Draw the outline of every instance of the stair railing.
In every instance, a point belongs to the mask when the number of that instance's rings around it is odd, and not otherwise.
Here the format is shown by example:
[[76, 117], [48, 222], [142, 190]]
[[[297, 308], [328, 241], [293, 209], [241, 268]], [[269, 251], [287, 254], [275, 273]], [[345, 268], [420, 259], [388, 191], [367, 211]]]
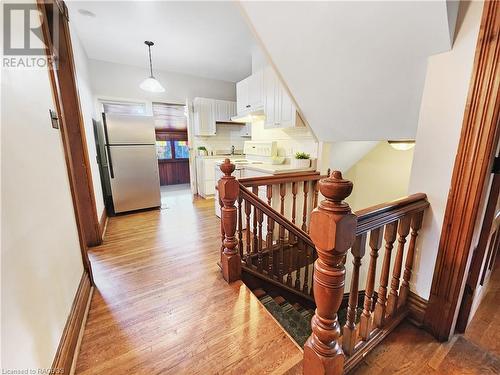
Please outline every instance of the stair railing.
[[[237, 230], [243, 269], [253, 275], [264, 279], [269, 282], [276, 284], [290, 291], [312, 300], [312, 264], [316, 258], [314, 244], [309, 235], [267, 204], [260, 200], [256, 194], [248, 190], [241, 184], [238, 200], [238, 212], [242, 213], [238, 217], [246, 220], [238, 220], [238, 226]], [[278, 233], [275, 241], [273, 233]]]
[[[324, 177], [317, 172], [296, 173], [283, 175], [249, 178], [236, 180], [231, 174], [234, 169], [227, 158], [221, 168], [225, 175], [218, 183], [221, 212], [221, 263], [226, 281], [241, 278], [241, 269], [225, 267], [229, 258], [234, 259], [236, 255], [231, 247], [235, 238], [238, 243], [238, 256], [241, 261], [241, 267], [247, 272], [302, 296], [312, 301], [312, 265], [316, 257], [314, 245], [307, 232], [310, 213], [317, 205], [319, 188], [318, 181]], [[228, 184], [237, 184], [239, 190], [235, 199], [232, 189], [228, 195]], [[226, 241], [230, 246], [226, 246]]]
[[[408, 313], [407, 303], [417, 235], [422, 223], [423, 213], [429, 204], [425, 194], [415, 194], [402, 199], [374, 206], [352, 214], [348, 204], [344, 200], [352, 192], [352, 182], [343, 179], [341, 173], [336, 170], [330, 177], [319, 181], [319, 189], [325, 198], [311, 215], [311, 227], [310, 234], [319, 257], [314, 265], [313, 292], [317, 308], [311, 323], [313, 332], [304, 347], [304, 374], [341, 374], [352, 369], [372, 349], [395, 328]], [[343, 298], [346, 276], [347, 252], [351, 248], [352, 269], [349, 269], [350, 285], [347, 319], [341, 333], [337, 315]], [[368, 234], [369, 238], [370, 258], [364, 291], [362, 295], [362, 311], [358, 307], [361, 263], [364, 256]], [[385, 243], [385, 252], [380, 273], [379, 289], [375, 292], [378, 252], [382, 245], [382, 238]], [[406, 240], [411, 228], [411, 236], [406, 255], [404, 272], [401, 282], [401, 276]], [[393, 247], [397, 237], [398, 243], [395, 257], [392, 262]]]
[[[304, 346], [304, 374], [340, 374], [351, 369], [408, 315], [409, 288], [418, 233], [422, 225], [424, 211], [429, 205], [425, 194], [419, 193], [394, 201], [381, 204], [353, 213], [345, 200], [352, 191], [352, 182], [343, 179], [341, 173], [336, 171], [326, 178], [307, 176], [317, 190], [325, 199], [310, 213], [305, 230], [285, 217], [283, 208], [278, 211], [259, 197], [258, 187], [265, 180], [265, 187], [272, 181], [280, 185], [285, 183], [287, 176], [275, 176], [257, 181], [246, 179], [236, 180], [231, 174], [235, 167], [227, 159], [221, 168], [225, 175], [218, 183], [219, 194], [222, 203], [221, 230], [223, 241], [221, 260], [224, 278], [229, 281], [241, 279], [241, 269], [315, 301], [317, 308], [311, 322], [312, 334]], [[343, 301], [346, 276], [350, 279], [346, 322], [341, 331], [337, 315]], [[368, 245], [369, 253], [368, 270], [360, 268]], [[385, 250], [380, 269], [378, 263], [378, 254], [383, 245]], [[285, 200], [280, 186], [280, 203]], [[397, 245], [394, 258], [392, 253], [397, 239]], [[352, 258], [352, 268], [346, 260]], [[410, 234], [409, 246], [404, 247]], [[378, 290], [375, 283], [379, 279]]]

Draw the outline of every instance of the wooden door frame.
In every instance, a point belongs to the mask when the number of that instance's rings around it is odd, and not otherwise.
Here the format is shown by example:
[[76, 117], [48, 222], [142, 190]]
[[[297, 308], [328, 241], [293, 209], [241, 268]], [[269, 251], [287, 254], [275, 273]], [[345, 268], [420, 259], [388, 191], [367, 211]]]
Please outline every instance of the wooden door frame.
[[485, 197], [487, 178], [491, 170], [499, 136], [500, 84], [500, 2], [492, 1], [485, 1], [475, 55], [473, 68], [457, 154], [455, 160], [452, 178], [439, 245], [429, 301], [423, 324], [440, 340], [447, 340], [453, 332], [462, 293], [464, 289], [466, 269], [470, 263], [470, 253], [473, 235], [478, 225], [479, 208]]
[[499, 193], [500, 193], [500, 174], [494, 173], [488, 195], [486, 207], [481, 226], [481, 230], [477, 244], [472, 255], [471, 265], [468, 274], [460, 308], [456, 326], [456, 330], [461, 333], [464, 333], [470, 319], [470, 315], [473, 305], [478, 297], [476, 293], [483, 281], [485, 268], [488, 268], [487, 259], [485, 263], [485, 257], [488, 257], [488, 251], [490, 243], [490, 236], [492, 227], [494, 222]]
[[[94, 192], [83, 119], [78, 91], [75, 66], [68, 22], [68, 13], [67, 8], [63, 1], [55, 0], [37, 0], [37, 5], [40, 12], [43, 36], [46, 46], [46, 54], [50, 64], [49, 72], [54, 102], [56, 106], [67, 168], [80, 244], [82, 260], [84, 268], [88, 273], [93, 285], [93, 278], [91, 266], [87, 251], [87, 247], [99, 245], [103, 240], [96, 208]], [[53, 46], [48, 18], [49, 14], [52, 20], [59, 23], [57, 46]], [[52, 16], [57, 13], [57, 17]]]

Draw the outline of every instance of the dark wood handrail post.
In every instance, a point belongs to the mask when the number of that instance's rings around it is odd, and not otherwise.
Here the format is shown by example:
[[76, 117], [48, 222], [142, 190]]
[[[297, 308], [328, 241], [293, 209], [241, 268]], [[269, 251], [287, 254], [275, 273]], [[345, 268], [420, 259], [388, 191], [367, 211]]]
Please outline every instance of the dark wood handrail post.
[[318, 257], [314, 264], [313, 293], [317, 308], [311, 322], [313, 332], [304, 346], [304, 374], [328, 374], [335, 375], [343, 373], [344, 361], [344, 354], [338, 342], [340, 331], [337, 314], [343, 298], [345, 278], [345, 269], [343, 260], [348, 250], [354, 242], [357, 217], [352, 213], [348, 204], [342, 201], [352, 193], [353, 183], [343, 179], [340, 171], [334, 171], [331, 176], [320, 181], [320, 191], [325, 198], [311, 214], [310, 227], [310, 236], [315, 245]]
[[230, 159], [225, 159], [224, 163], [220, 165], [220, 169], [224, 174], [218, 182], [219, 197], [223, 204], [221, 211], [221, 220], [225, 238], [223, 242], [224, 248], [221, 259], [222, 272], [224, 279], [228, 282], [232, 282], [241, 279], [241, 260], [240, 255], [237, 249], [238, 241], [235, 235], [237, 223], [237, 210], [235, 203], [239, 194], [239, 184], [235, 177], [231, 175], [235, 169], [235, 165], [230, 163]]

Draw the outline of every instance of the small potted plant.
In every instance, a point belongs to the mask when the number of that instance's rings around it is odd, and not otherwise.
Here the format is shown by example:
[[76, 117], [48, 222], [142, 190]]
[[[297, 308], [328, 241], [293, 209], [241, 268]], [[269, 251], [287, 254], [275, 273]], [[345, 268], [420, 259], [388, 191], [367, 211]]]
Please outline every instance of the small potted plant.
[[197, 146], [198, 154], [198, 155], [203, 156], [207, 156], [208, 154], [208, 152], [205, 146], [199, 146], [198, 148]]
[[295, 168], [309, 168], [310, 166], [310, 154], [308, 154], [304, 152], [297, 152], [292, 160], [292, 166]]

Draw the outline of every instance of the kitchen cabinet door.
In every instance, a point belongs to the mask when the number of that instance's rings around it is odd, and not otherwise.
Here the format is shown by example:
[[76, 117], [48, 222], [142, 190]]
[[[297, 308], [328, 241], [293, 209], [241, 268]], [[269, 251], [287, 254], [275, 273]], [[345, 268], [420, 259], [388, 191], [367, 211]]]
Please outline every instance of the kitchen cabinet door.
[[295, 127], [297, 119], [296, 116], [296, 109], [291, 98], [288, 94], [272, 67], [268, 66], [264, 72], [264, 79], [265, 105], [264, 107], [266, 118], [264, 125], [265, 129]]
[[281, 93], [279, 94], [280, 98], [279, 107], [279, 119], [280, 127], [290, 127], [295, 126], [295, 121], [296, 109], [290, 97], [287, 92], [281, 84], [279, 88]]
[[202, 98], [195, 98], [193, 102], [194, 110], [194, 131], [196, 136], [211, 136], [216, 134], [215, 101], [214, 99]]
[[261, 70], [249, 76], [248, 89], [248, 104], [251, 110], [255, 110], [263, 107], [263, 95], [264, 87], [263, 70]]
[[248, 91], [249, 81], [250, 77], [247, 78], [241, 81], [236, 84], [237, 104], [237, 113], [240, 114], [244, 113], [248, 111], [250, 107], [248, 100]]
[[223, 122], [230, 122], [232, 117], [236, 115], [236, 103], [231, 101], [221, 100], [215, 100], [215, 117], [216, 121]]
[[264, 69], [264, 109], [266, 117], [264, 125], [265, 125], [265, 128], [270, 128], [274, 127], [276, 118], [276, 76], [272, 67], [269, 66]]

